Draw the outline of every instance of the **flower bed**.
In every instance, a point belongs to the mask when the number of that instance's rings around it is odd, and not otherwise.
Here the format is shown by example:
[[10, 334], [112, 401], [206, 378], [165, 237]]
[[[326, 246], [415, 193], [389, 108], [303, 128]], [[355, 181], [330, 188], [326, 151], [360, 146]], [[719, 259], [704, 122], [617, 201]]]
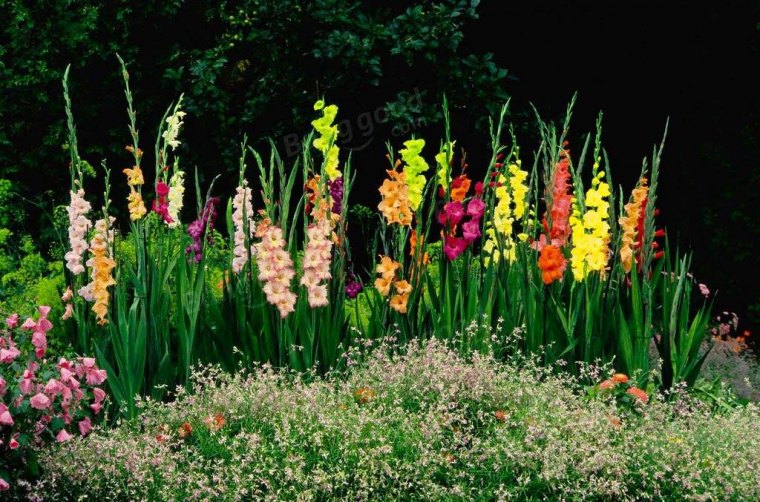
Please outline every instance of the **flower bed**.
[[[494, 361], [490, 356], [477, 355], [469, 362], [433, 341], [402, 356], [389, 356], [387, 350], [374, 350], [344, 378], [304, 379], [263, 367], [246, 376], [207, 369], [194, 375], [197, 394], [181, 393], [173, 404], [142, 403], [142, 418], [64, 444], [41, 459], [47, 475], [35, 489], [47, 499], [79, 497], [163, 500], [318, 499], [505, 499], [574, 498], [637, 499], [757, 499], [760, 495], [760, 477], [755, 467], [760, 444], [760, 411], [754, 404], [718, 416], [685, 395], [676, 395], [667, 403], [656, 397], [645, 404], [640, 400], [618, 400], [596, 387], [589, 391], [567, 376], [559, 376], [537, 366]], [[610, 376], [612, 382], [624, 384], [622, 375]]]

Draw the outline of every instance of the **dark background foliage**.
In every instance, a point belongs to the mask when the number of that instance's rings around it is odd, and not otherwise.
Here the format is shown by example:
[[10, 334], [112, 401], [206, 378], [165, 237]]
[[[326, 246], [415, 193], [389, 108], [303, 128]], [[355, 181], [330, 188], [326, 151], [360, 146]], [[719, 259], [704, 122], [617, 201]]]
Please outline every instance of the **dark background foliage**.
[[[760, 109], [757, 96], [760, 6], [757, 2], [694, 3], [683, 0], [622, 7], [611, 3], [463, 1], [243, 0], [215, 2], [188, 0], [129, 2], [0, 0], [0, 177], [12, 180], [16, 198], [5, 197], [2, 226], [20, 240], [25, 233], [40, 237], [45, 251], [54, 240], [45, 214], [55, 201], [64, 202], [68, 183], [60, 76], [71, 62], [71, 87], [82, 155], [95, 166], [105, 157], [114, 171], [128, 166], [125, 102], [115, 52], [128, 62], [144, 146], [149, 150], [159, 121], [168, 104], [182, 92], [188, 114], [181, 152], [187, 169], [197, 168], [203, 178], [224, 171], [220, 192], [236, 181], [238, 142], [247, 133], [259, 149], [270, 137], [285, 154], [293, 156], [312, 116], [311, 105], [320, 96], [341, 106], [343, 148], [350, 149], [360, 177], [352, 201], [374, 206], [386, 164], [384, 140], [389, 139], [396, 148], [413, 133], [428, 139], [435, 150], [441, 129], [440, 103], [445, 92], [452, 108], [454, 134], [475, 173], [482, 169], [488, 155], [485, 117], [509, 96], [525, 155], [532, 148], [530, 101], [546, 117], [560, 117], [574, 92], [580, 92], [570, 141], [578, 150], [600, 109], [604, 111], [604, 141], [613, 165], [614, 181], [630, 191], [644, 157], [661, 138], [667, 117], [671, 118], [660, 188], [661, 219], [674, 242], [695, 252], [696, 277], [718, 291], [718, 308], [738, 311], [751, 329], [760, 322], [760, 288], [756, 282], [760, 175]], [[124, 184], [115, 183], [114, 200], [122, 200]], [[102, 191], [102, 183], [92, 181], [93, 190]]]

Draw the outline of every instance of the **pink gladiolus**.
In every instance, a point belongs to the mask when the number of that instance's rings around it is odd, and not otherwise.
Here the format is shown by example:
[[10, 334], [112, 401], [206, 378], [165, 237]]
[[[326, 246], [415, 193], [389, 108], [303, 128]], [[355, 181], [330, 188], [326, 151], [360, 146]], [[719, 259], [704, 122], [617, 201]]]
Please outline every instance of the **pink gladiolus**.
[[462, 225], [462, 229], [464, 238], [466, 242], [471, 244], [473, 242], [481, 235], [479, 224], [479, 221], [476, 219], [470, 219]]
[[80, 360], [83, 365], [86, 369], [90, 369], [95, 368], [96, 362], [95, 358], [80, 358]]
[[81, 189], [77, 192], [70, 191], [71, 202], [68, 208], [69, 223], [68, 234], [71, 247], [64, 257], [66, 261], [66, 267], [75, 275], [79, 275], [85, 271], [82, 261], [82, 255], [87, 249], [86, 233], [93, 224], [86, 216], [92, 207], [84, 198], [84, 190]]
[[309, 227], [307, 231], [308, 239], [303, 260], [303, 274], [300, 283], [307, 287], [307, 296], [310, 307], [314, 308], [328, 305], [327, 286], [320, 283], [331, 278], [330, 263], [332, 244], [330, 238], [331, 226], [329, 220], [325, 218]]
[[472, 198], [468, 204], [466, 214], [476, 220], [479, 220], [483, 215], [485, 211], [485, 203], [479, 198]]
[[101, 403], [97, 402], [94, 402], [90, 407], [93, 411], [96, 416], [99, 412], [101, 408]]
[[38, 393], [30, 399], [30, 403], [33, 409], [42, 410], [49, 408], [51, 404], [51, 400], [43, 393]]
[[445, 241], [444, 248], [444, 252], [449, 260], [452, 261], [458, 257], [465, 250], [467, 246], [467, 242], [465, 239], [459, 238], [452, 236], [446, 236]]
[[0, 492], [9, 490], [10, 489], [10, 485], [5, 479], [1, 478], [0, 479]]
[[70, 440], [74, 437], [64, 429], [61, 429], [56, 436], [56, 440], [58, 443], [62, 443]]
[[[233, 200], [233, 210], [232, 218], [234, 225], [234, 245], [232, 265], [233, 272], [237, 274], [243, 269], [254, 247], [246, 248], [246, 241], [250, 244], [251, 237], [253, 236], [255, 231], [254, 212], [252, 202], [252, 191], [247, 185], [247, 181], [243, 180], [242, 184], [236, 188], [237, 192]], [[246, 229], [249, 234], [246, 236]]]
[[1, 376], [0, 377], [0, 397], [4, 396], [6, 394], [7, 390], [7, 383], [5, 379]]
[[286, 244], [281, 229], [271, 225], [265, 231], [260, 242], [255, 245], [259, 270], [258, 279], [265, 283], [263, 289], [269, 303], [277, 307], [282, 318], [286, 317], [289, 313], [295, 311], [294, 306], [297, 298], [295, 294], [290, 291], [290, 284], [295, 274], [291, 257], [284, 248]]
[[5, 322], [8, 328], [12, 329], [19, 325], [18, 324], [19, 320], [19, 314], [15, 313], [5, 319]]
[[15, 423], [14, 422], [9, 410], [6, 404], [0, 402], [0, 425], [11, 426]]
[[61, 297], [61, 300], [65, 303], [69, 302], [72, 300], [73, 296], [73, 292], [70, 286], [66, 290]]
[[69, 303], [68, 302], [65, 306], [65, 311], [61, 318], [61, 320], [67, 320], [71, 318], [73, 314], [73, 304]]
[[8, 445], [11, 450], [16, 450], [19, 446], [18, 439], [19, 435], [17, 432], [11, 439], [9, 442], [9, 445]]
[[90, 433], [92, 429], [92, 425], [91, 421], [89, 417], [86, 417], [78, 423], [78, 427], [81, 435], [85, 436]]

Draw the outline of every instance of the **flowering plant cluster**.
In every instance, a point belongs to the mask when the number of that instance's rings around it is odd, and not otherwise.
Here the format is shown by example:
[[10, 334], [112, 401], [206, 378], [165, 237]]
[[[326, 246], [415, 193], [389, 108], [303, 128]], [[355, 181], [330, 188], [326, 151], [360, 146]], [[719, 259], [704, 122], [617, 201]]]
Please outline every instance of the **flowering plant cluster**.
[[106, 371], [98, 367], [94, 358], [81, 357], [71, 360], [61, 357], [57, 361], [47, 355], [47, 335], [54, 326], [48, 318], [50, 307], [40, 305], [36, 319], [29, 317], [21, 324], [18, 313], [7, 317], [0, 331], [0, 491], [15, 490], [12, 484], [18, 480], [35, 474], [37, 454], [40, 448], [50, 442], [62, 443], [70, 440], [76, 435], [86, 436], [93, 429], [94, 419], [101, 411], [106, 394], [102, 387], [107, 377]]
[[[349, 373], [305, 379], [265, 366], [251, 372], [224, 373], [209, 367], [195, 374], [193, 393], [181, 391], [175, 403], [148, 402], [139, 423], [125, 423], [46, 453], [41, 461], [46, 474], [32, 491], [54, 499], [101, 498], [165, 500], [205, 499], [226, 500], [257, 499], [280, 500], [429, 500], [472, 499], [708, 500], [719, 499], [756, 500], [760, 495], [760, 477], [755, 469], [760, 442], [760, 411], [755, 404], [716, 414], [682, 393], [669, 402], [653, 395], [647, 404], [630, 405], [611, 399], [589, 399], [578, 391], [583, 383], [551, 368], [519, 361], [501, 361], [486, 353], [463, 359], [455, 349], [434, 340], [424, 345], [412, 344], [398, 352], [395, 340], [371, 345], [363, 357], [354, 349], [346, 356], [357, 361]], [[498, 339], [510, 335], [492, 331]]]

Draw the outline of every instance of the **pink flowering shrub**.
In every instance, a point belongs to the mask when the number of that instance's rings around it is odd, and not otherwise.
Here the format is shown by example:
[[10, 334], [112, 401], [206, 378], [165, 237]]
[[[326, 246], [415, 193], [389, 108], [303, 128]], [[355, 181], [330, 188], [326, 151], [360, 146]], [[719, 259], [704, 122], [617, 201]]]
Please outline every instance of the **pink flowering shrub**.
[[21, 324], [18, 313], [7, 317], [0, 333], [0, 491], [15, 491], [13, 484], [16, 480], [37, 474], [37, 453], [42, 446], [54, 442], [62, 443], [70, 440], [77, 434], [85, 436], [92, 430], [94, 418], [100, 413], [106, 394], [100, 386], [106, 381], [106, 371], [98, 368], [94, 358], [79, 357], [74, 360], [60, 358], [57, 362], [47, 354], [47, 334], [54, 326], [49, 319], [50, 307], [40, 305], [36, 319], [29, 317]]

